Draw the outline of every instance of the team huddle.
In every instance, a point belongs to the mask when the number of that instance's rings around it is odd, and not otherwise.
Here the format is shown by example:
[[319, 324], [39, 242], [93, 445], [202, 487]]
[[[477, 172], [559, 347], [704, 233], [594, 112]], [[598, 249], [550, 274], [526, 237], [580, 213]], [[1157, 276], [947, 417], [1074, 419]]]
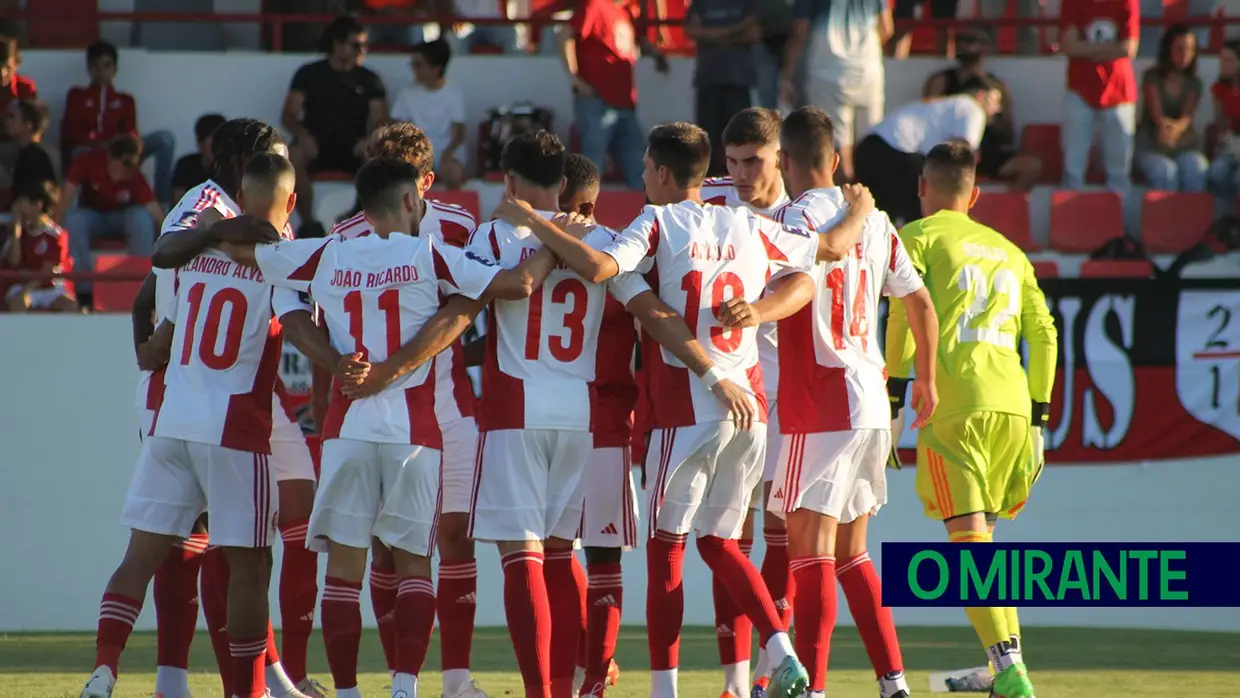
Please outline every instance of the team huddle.
[[[326, 696], [305, 668], [316, 603], [336, 696], [357, 698], [362, 586], [367, 577], [394, 698], [435, 694], [417, 681], [438, 619], [445, 698], [486, 698], [469, 672], [477, 589], [474, 542], [496, 543], [502, 560], [504, 610], [527, 698], [603, 697], [620, 677], [614, 657], [623, 601], [622, 553], [646, 547], [646, 611], [652, 698], [675, 698], [684, 602], [683, 559], [690, 534], [711, 573], [725, 698], [824, 696], [839, 584], [867, 649], [881, 698], [910, 696], [894, 624], [865, 544], [868, 518], [886, 503], [886, 475], [908, 411], [918, 432], [916, 486], [928, 516], [943, 521], [952, 542], [990, 542], [997, 519], [1017, 516], [1039, 474], [1056, 357], [1055, 328], [1028, 261], [1014, 244], [966, 216], [976, 196], [974, 156], [966, 144], [946, 143], [930, 151], [919, 188], [926, 217], [897, 232], [863, 186], [835, 186], [834, 128], [823, 111], [803, 107], [785, 116], [756, 107], [735, 115], [722, 135], [732, 180], [706, 180], [711, 147], [704, 131], [688, 123], [662, 124], [649, 132], [643, 177], [649, 204], [623, 232], [593, 222], [599, 171], [546, 131], [517, 135], [503, 149], [505, 195], [490, 221], [478, 225], [465, 210], [426, 198], [434, 179], [431, 142], [412, 124], [392, 124], [374, 133], [355, 183], [359, 212], [322, 239], [291, 240], [295, 174], [279, 132], [251, 118], [229, 121], [213, 134], [213, 179], [190, 191], [166, 218], [134, 313], [143, 445], [122, 513], [131, 541], [101, 600], [95, 667], [81, 698], [110, 698], [117, 680], [118, 662], [153, 578], [159, 635], [156, 697], [188, 698], [188, 658], [201, 599], [226, 698]], [[966, 609], [992, 666], [981, 680], [994, 697], [1033, 698], [1015, 608]], [[277, 368], [285, 339], [314, 363], [320, 473], [290, 412]], [[276, 535], [285, 547], [279, 577], [283, 646], [274, 641], [267, 598]], [[759, 569], [749, 559], [758, 508], [768, 549]], [[635, 465], [648, 498], [646, 533], [639, 534]], [[884, 355], [877, 328], [882, 297], [892, 298]], [[485, 336], [467, 345], [460, 338], [482, 315]], [[465, 369], [481, 365], [481, 399]], [[326, 553], [324, 586], [318, 590], [318, 554]], [[750, 672], [753, 630], [762, 650]], [[1020, 339], [1028, 343], [1028, 374], [1021, 364]]]

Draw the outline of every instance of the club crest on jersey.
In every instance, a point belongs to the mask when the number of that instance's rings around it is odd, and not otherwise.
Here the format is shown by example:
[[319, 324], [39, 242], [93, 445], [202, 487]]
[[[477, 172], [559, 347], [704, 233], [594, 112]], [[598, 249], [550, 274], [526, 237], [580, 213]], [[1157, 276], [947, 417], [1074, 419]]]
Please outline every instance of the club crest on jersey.
[[690, 243], [689, 254], [691, 259], [709, 261], [730, 261], [736, 259], [736, 254], [735, 247], [731, 244], [722, 244], [711, 242], [702, 242], [694, 241]]

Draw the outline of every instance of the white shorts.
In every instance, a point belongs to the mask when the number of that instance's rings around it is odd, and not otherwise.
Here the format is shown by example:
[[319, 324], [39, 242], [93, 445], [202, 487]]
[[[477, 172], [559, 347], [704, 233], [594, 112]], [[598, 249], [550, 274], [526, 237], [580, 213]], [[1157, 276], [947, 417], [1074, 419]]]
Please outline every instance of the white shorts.
[[[69, 296], [68, 290], [62, 287], [53, 287], [51, 288], [44, 288], [34, 289], [29, 292], [30, 306], [33, 309], [45, 309], [50, 308], [53, 302], [59, 298]], [[16, 285], [9, 288], [6, 294], [6, 302], [21, 293], [24, 287], [20, 285]]]
[[732, 421], [703, 423], [687, 427], [656, 430], [652, 435], [649, 454], [658, 454], [657, 469], [649, 488], [649, 536], [657, 530], [677, 534], [685, 534], [694, 531], [700, 536], [713, 536], [734, 540], [740, 535], [749, 507], [752, 492], [761, 482], [767, 425], [761, 422], [748, 431], [738, 430]]
[[574, 540], [581, 525], [584, 494], [584, 471], [593, 451], [593, 435], [587, 431], [541, 430], [503, 430], [484, 432], [479, 436], [478, 463], [473, 492], [469, 536], [477, 541], [515, 541], [555, 539]]
[[387, 546], [420, 556], [429, 556], [433, 552], [438, 516], [441, 451], [416, 445], [376, 443], [344, 439], [331, 439], [323, 442], [321, 456], [321, 476], [307, 530], [307, 547], [320, 553], [327, 549], [326, 540], [348, 547], [370, 549], [372, 536]]
[[271, 451], [272, 455], [271, 461], [277, 482], [300, 480], [316, 481], [313, 459], [299, 424], [290, 415], [290, 410], [284, 405], [278, 391], [273, 398]]
[[637, 510], [638, 506], [636, 489], [632, 477], [630, 448], [595, 448], [590, 456], [584, 479], [584, 505], [580, 536], [581, 544], [586, 547], [633, 549], [638, 546]]
[[224, 547], [261, 548], [271, 546], [278, 522], [278, 499], [268, 455], [153, 435], [143, 445], [125, 502], [122, 523], [135, 530], [184, 538], [192, 532], [193, 525], [203, 511], [209, 512], [212, 545]]
[[842, 523], [849, 523], [861, 516], [874, 513], [887, 501], [885, 469], [891, 446], [891, 432], [886, 429], [863, 429], [847, 431], [784, 435], [780, 449], [780, 461], [767, 510], [783, 518], [788, 513], [802, 508], [835, 518]]
[[835, 135], [838, 148], [852, 147], [855, 141], [869, 133], [884, 117], [885, 90], [883, 81], [871, 82], [850, 89], [835, 81], [828, 82], [812, 76], [806, 76], [806, 95], [811, 104], [822, 109], [830, 116], [835, 127]]
[[440, 425], [443, 443], [442, 490], [442, 513], [469, 513], [478, 452], [478, 431], [474, 418], [464, 418]]
[[779, 462], [779, 425], [777, 401], [772, 401], [768, 411], [767, 434], [777, 436], [766, 441], [764, 453], [763, 473], [761, 482], [756, 485], [751, 496], [750, 510], [758, 510], [764, 506], [766, 500], [764, 486], [772, 481]]

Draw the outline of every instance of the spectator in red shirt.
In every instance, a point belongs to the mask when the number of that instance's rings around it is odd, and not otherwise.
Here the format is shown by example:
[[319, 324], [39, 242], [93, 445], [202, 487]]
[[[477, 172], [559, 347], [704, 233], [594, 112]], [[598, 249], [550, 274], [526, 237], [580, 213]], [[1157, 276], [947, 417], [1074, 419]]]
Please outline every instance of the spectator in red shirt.
[[1138, 0], [1076, 0], [1062, 4], [1060, 50], [1068, 59], [1062, 142], [1064, 153], [1064, 188], [1081, 189], [1084, 185], [1096, 121], [1102, 121], [1102, 150], [1108, 188], [1124, 196], [1129, 189], [1134, 143], [1137, 88], [1132, 60], [1138, 50], [1139, 16]]
[[[72, 253], [80, 271], [88, 272], [93, 269], [91, 247], [94, 239], [121, 236], [126, 238], [130, 255], [150, 256], [154, 243], [157, 225], [164, 215], [140, 169], [142, 142], [136, 135], [119, 136], [105, 149], [93, 149], [75, 158], [66, 175], [57, 218], [69, 232]], [[79, 289], [85, 306], [91, 294], [91, 282], [82, 282]], [[66, 210], [76, 198], [77, 207]]]
[[[6, 110], [11, 102], [15, 100], [37, 100], [37, 86], [33, 79], [18, 74], [18, 68], [20, 64], [20, 54], [17, 40], [9, 37], [0, 36], [0, 110]], [[11, 137], [5, 131], [0, 134], [3, 140], [7, 140]]]
[[[67, 94], [64, 114], [62, 119], [60, 145], [65, 164], [70, 163], [83, 152], [105, 146], [116, 137], [132, 134], [139, 135], [135, 101], [132, 95], [116, 90], [114, 83], [118, 70], [118, 53], [114, 46], [104, 41], [98, 41], [87, 47], [86, 60], [90, 85], [71, 88]], [[152, 156], [155, 160], [155, 191], [158, 201], [171, 203], [171, 179], [176, 140], [168, 130], [157, 130], [142, 137], [143, 160]]]
[[1232, 41], [1220, 50], [1218, 57], [1219, 65], [1218, 77], [1210, 91], [1213, 99], [1214, 127], [1218, 135], [1214, 158], [1209, 171], [1209, 183], [1212, 190], [1219, 198], [1225, 210], [1235, 209], [1237, 196], [1240, 192], [1240, 141], [1235, 137], [1240, 130], [1240, 42]]
[[[561, 55], [572, 82], [575, 124], [579, 134], [582, 153], [605, 172], [605, 157], [609, 152], [619, 168], [629, 189], [643, 190], [642, 175], [646, 135], [636, 116], [637, 95], [634, 74], [639, 40], [632, 17], [624, 0], [580, 0], [569, 26], [561, 36]], [[666, 73], [668, 69], [666, 57], [643, 37], [640, 45], [654, 56], [657, 72]]]
[[[12, 209], [13, 224], [2, 247], [4, 267], [29, 271], [72, 272], [74, 265], [70, 255], [68, 234], [53, 221], [50, 214], [57, 207], [59, 191], [54, 182], [43, 181], [17, 193]], [[4, 292], [7, 309], [14, 312], [25, 312], [33, 309], [72, 312], [79, 311], [72, 282], [64, 279], [43, 278], [14, 283]]]

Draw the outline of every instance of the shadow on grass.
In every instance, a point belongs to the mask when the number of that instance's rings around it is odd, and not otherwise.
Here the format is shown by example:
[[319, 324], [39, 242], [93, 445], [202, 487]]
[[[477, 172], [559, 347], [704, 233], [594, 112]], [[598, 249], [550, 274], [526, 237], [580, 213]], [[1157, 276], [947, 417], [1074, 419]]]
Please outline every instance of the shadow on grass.
[[[1041, 671], [1132, 671], [1235, 672], [1240, 665], [1240, 634], [1069, 628], [1028, 628], [1023, 641], [1030, 665]], [[86, 633], [58, 634], [33, 633], [0, 635], [0, 673], [89, 673], [94, 658], [94, 636]], [[979, 665], [985, 661], [972, 630], [965, 627], [907, 627], [899, 630], [903, 656], [908, 670], [939, 670]], [[478, 628], [473, 643], [474, 671], [508, 672], [517, 669], [511, 641], [504, 628]], [[718, 666], [715, 636], [709, 628], [687, 628], [681, 641], [681, 669], [710, 669]], [[833, 636], [831, 668], [860, 670], [870, 667], [855, 627], [841, 625]], [[648, 666], [645, 628], [629, 626], [622, 629], [617, 654], [620, 665], [637, 669]], [[137, 633], [131, 638], [122, 661], [122, 670], [152, 671], [156, 663], [155, 633]], [[363, 635], [359, 672], [387, 672], [376, 631], [369, 630]], [[194, 642], [191, 665], [193, 671], [214, 671], [215, 665], [206, 633], [199, 633]], [[329, 674], [318, 634], [312, 639], [309, 665], [311, 672], [322, 677]], [[437, 637], [428, 658], [427, 671], [437, 670], [439, 653]]]

